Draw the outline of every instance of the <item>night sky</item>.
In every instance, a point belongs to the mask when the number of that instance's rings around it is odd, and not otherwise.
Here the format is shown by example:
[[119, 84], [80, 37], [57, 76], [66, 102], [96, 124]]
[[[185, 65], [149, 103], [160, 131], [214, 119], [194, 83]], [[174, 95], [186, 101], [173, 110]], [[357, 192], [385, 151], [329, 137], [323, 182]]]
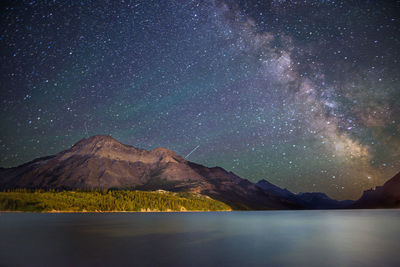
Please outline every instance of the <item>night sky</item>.
[[337, 199], [358, 198], [364, 190], [383, 183], [400, 170], [400, 3], [396, 1], [292, 1], [288, 0], [264, 1], [158, 1], [1, 1], [0, 167], [15, 166], [38, 157], [57, 153], [83, 138], [98, 134], [111, 135], [123, 143], [147, 149], [166, 147], [184, 156], [199, 146], [187, 159], [208, 166], [220, 166], [252, 181], [264, 179], [294, 192], [321, 191]]

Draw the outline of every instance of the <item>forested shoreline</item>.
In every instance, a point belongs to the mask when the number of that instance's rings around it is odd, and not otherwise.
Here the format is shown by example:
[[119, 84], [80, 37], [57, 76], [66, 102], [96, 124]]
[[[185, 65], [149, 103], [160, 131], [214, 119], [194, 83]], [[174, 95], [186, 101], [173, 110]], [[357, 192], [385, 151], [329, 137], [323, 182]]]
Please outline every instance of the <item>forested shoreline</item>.
[[40, 212], [139, 212], [152, 211], [156, 212], [181, 211], [228, 211], [232, 209], [229, 206], [221, 202], [199, 194], [183, 193], [177, 193], [165, 191], [109, 190], [80, 190], [76, 191], [64, 190], [44, 190], [14, 189], [0, 192], [0, 211]]

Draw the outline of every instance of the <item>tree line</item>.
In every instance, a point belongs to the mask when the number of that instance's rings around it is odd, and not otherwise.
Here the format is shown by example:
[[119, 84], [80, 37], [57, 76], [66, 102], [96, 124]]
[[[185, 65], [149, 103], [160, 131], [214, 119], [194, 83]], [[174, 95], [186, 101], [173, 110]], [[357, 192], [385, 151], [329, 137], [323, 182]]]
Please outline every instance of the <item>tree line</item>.
[[217, 211], [230, 210], [231, 208], [222, 202], [201, 195], [188, 193], [176, 193], [165, 191], [148, 191], [114, 190], [78, 190], [72, 191], [51, 189], [51, 190], [14, 189], [0, 192], [0, 211], [22, 211], [39, 212], [66, 211], [83, 212], [81, 211], [94, 212], [121, 211]]

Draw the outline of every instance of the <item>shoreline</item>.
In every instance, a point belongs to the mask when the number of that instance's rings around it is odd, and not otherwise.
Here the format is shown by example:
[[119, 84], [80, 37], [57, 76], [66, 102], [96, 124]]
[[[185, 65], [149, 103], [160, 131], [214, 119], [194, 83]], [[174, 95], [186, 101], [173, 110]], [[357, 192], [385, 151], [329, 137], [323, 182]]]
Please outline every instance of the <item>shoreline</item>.
[[3, 213], [24, 213], [49, 214], [72, 213], [196, 213], [205, 212], [203, 213], [222, 212], [251, 211], [255, 212], [262, 211], [260, 212], [267, 211], [365, 211], [388, 210], [393, 210], [400, 211], [400, 208], [377, 208], [373, 209], [318, 209], [312, 210], [314, 209], [296, 210], [216, 210], [212, 211], [210, 210], [206, 211], [202, 210], [170, 211], [158, 211], [154, 210], [144, 211], [70, 211], [66, 210], [58, 211], [60, 210], [46, 211], [4, 211], [0, 210], [0, 216], [2, 212]]
[[51, 211], [1, 211], [0, 209], [0, 214], [3, 213], [40, 213], [49, 214], [70, 213], [180, 213], [201, 212], [230, 212], [234, 210], [222, 210], [210, 211], [212, 210], [206, 211], [198, 210], [178, 211], [158, 211], [154, 210], [146, 211], [70, 211], [66, 210], [61, 211], [57, 210]]

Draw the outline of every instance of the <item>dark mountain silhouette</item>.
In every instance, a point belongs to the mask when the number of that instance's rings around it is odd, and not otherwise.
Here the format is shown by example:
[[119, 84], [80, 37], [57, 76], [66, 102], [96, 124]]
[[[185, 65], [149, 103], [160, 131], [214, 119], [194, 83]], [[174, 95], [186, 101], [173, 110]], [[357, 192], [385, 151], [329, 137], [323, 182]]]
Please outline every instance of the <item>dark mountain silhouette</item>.
[[352, 200], [346, 200], [340, 201], [332, 199], [325, 194], [326, 193], [316, 192], [309, 192], [305, 193], [300, 193], [295, 196], [297, 196], [299, 200], [296, 202], [308, 209], [340, 209], [347, 208], [352, 204], [355, 202]]
[[354, 201], [348, 200], [343, 201], [339, 201], [329, 198], [326, 194], [317, 192], [303, 193], [295, 194], [286, 189], [283, 189], [265, 180], [261, 180], [255, 184], [265, 191], [276, 196], [282, 197], [297, 203], [301, 206], [307, 209], [340, 209], [348, 207], [355, 202]]
[[257, 182], [256, 185], [257, 186], [263, 190], [266, 191], [270, 192], [272, 194], [283, 197], [288, 198], [294, 197], [296, 195], [286, 189], [283, 189], [263, 179]]
[[400, 173], [399, 173], [389, 180], [382, 186], [377, 186], [374, 191], [373, 189], [364, 191], [363, 196], [350, 207], [355, 208], [400, 208]]
[[104, 189], [117, 188], [145, 190], [156, 190], [160, 189], [174, 191], [186, 191], [203, 194], [224, 202], [236, 209], [294, 209], [303, 208], [299, 204], [288, 199], [261, 189], [253, 183], [219, 167], [210, 168], [190, 162], [173, 152], [165, 148], [159, 148], [149, 151], [122, 144], [109, 136], [94, 136], [90, 138], [81, 140], [69, 149], [52, 156], [40, 158], [14, 168], [0, 169], [0, 189], [14, 188], [75, 189], [89, 189], [100, 188]]

